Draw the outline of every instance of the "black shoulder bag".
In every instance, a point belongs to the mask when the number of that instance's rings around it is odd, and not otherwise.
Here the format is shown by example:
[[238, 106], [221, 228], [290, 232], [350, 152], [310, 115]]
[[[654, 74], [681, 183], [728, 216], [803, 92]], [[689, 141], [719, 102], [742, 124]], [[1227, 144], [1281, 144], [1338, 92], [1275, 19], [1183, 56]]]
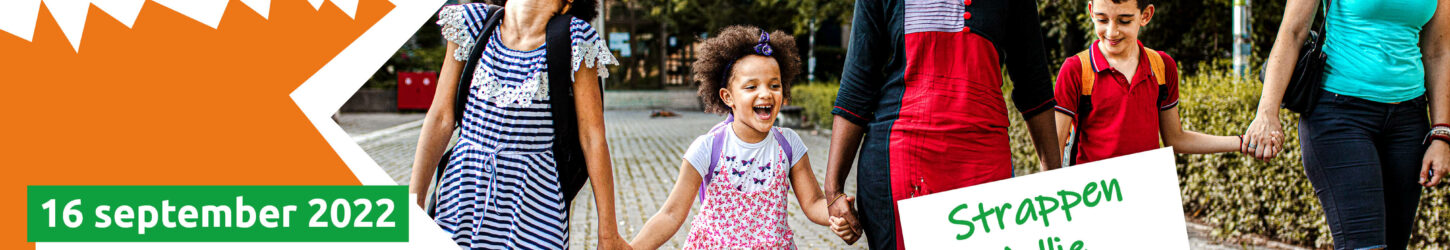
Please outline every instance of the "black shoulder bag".
[[[1317, 11], [1316, 18], [1317, 29], [1311, 30], [1301, 48], [1292, 75], [1284, 93], [1281, 107], [1301, 114], [1311, 112], [1323, 91], [1323, 79], [1325, 63], [1327, 55], [1323, 50], [1324, 42], [1327, 35], [1325, 29], [1329, 7], [1331, 0], [1323, 0], [1322, 11]], [[1261, 71], [1260, 80], [1264, 82], [1265, 72]], [[1264, 63], [1263, 71], [1267, 71], [1268, 62]]]
[[[588, 179], [587, 167], [578, 135], [577, 116], [573, 96], [571, 35], [570, 26], [573, 16], [561, 14], [553, 17], [546, 26], [546, 59], [552, 120], [555, 134], [553, 149], [561, 191], [564, 195], [563, 204], [567, 212], [571, 202]], [[503, 15], [502, 7], [489, 5], [488, 10], [489, 14], [484, 31], [477, 37], [458, 82], [454, 103], [454, 124], [461, 123], [471, 87], [472, 76], [488, 38], [492, 36]], [[449, 146], [449, 150], [441, 157], [431, 181], [425, 209], [430, 217], [436, 216], [439, 183], [453, 153], [453, 146]]]

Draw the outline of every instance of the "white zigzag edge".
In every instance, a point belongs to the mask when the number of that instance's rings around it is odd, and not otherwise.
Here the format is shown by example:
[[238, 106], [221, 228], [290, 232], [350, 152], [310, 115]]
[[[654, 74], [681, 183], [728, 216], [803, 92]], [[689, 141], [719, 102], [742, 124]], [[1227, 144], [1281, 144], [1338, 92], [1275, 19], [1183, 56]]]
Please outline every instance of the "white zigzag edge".
[[[81, 44], [89, 9], [93, 5], [129, 28], [132, 28], [146, 0], [0, 0], [0, 30], [19, 37], [27, 41], [33, 41], [34, 30], [39, 15], [40, 5], [44, 4], [61, 29], [74, 51], [78, 52]], [[213, 28], [217, 28], [230, 0], [149, 0]], [[238, 0], [251, 10], [264, 18], [269, 18], [271, 0]], [[351, 18], [355, 18], [359, 0], [326, 0], [331, 2]], [[307, 0], [315, 10], [319, 10], [324, 0]]]

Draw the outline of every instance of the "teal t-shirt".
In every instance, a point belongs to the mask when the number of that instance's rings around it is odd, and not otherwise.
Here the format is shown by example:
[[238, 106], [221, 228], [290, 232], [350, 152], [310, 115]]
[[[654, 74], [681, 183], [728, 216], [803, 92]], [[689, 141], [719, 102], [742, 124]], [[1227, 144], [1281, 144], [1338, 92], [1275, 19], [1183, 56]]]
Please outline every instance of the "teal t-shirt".
[[1325, 89], [1331, 92], [1386, 103], [1406, 101], [1424, 94], [1424, 70], [1419, 42], [1421, 30], [1433, 16], [1437, 5], [1437, 0], [1334, 0], [1328, 11], [1326, 26], [1327, 34], [1324, 51], [1328, 54], [1324, 84]]

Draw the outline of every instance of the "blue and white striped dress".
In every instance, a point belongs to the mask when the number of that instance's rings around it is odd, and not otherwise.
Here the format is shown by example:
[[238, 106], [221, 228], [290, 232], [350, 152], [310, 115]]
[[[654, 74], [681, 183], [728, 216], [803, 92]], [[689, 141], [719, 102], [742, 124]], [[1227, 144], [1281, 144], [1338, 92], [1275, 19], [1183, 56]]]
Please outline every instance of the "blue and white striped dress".
[[[445, 6], [440, 12], [438, 22], [446, 39], [460, 45], [453, 56], [461, 61], [481, 60], [473, 76], [461, 125], [461, 137], [439, 183], [438, 214], [434, 220], [451, 234], [454, 240], [464, 249], [564, 249], [568, 238], [567, 211], [557, 179], [557, 171], [552, 151], [554, 137], [548, 92], [547, 66], [544, 46], [523, 52], [503, 46], [498, 32], [488, 39], [480, 59], [467, 58], [477, 36], [482, 32], [487, 13], [483, 3]], [[589, 23], [576, 18], [571, 23], [573, 61], [573, 70], [596, 68], [601, 77], [608, 77], [604, 65], [618, 63]]]

